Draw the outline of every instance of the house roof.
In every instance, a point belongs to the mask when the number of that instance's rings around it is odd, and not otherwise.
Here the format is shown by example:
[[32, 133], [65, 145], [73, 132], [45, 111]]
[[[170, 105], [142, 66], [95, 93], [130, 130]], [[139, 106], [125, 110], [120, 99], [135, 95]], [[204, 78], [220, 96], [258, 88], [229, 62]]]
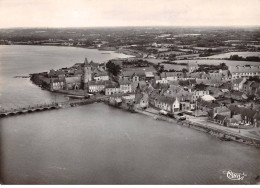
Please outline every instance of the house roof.
[[219, 104], [219, 103], [207, 101], [202, 100], [198, 100], [198, 104], [201, 106], [206, 107], [212, 109], [216, 107], [222, 106]]
[[53, 83], [56, 82], [64, 82], [65, 80], [64, 76], [63, 78], [51, 78], [51, 80]]
[[206, 90], [210, 91], [215, 94], [222, 93], [222, 92], [219, 88], [211, 86], [210, 86], [206, 88], [208, 89]]
[[253, 88], [260, 88], [260, 83], [255, 82], [250, 86]]
[[162, 72], [160, 75], [161, 78], [166, 78], [166, 72]]
[[131, 76], [135, 76], [136, 75], [140, 77], [145, 77], [146, 75], [144, 71], [136, 71], [138, 72], [133, 72], [135, 73]]
[[242, 78], [240, 78], [238, 79], [233, 80], [233, 84], [239, 84], [243, 81], [245, 80]]
[[91, 81], [87, 84], [90, 86], [95, 85], [103, 85], [110, 84], [104, 81], [97, 81], [99, 82], [93, 81]]
[[219, 86], [219, 88], [224, 89], [230, 89], [231, 87], [231, 82], [226, 82], [222, 84]]
[[126, 68], [122, 69], [125, 71], [131, 71], [136, 72], [140, 71], [149, 72], [156, 72], [155, 68], [152, 66], [148, 66], [150, 67], [140, 67]]
[[252, 118], [255, 116], [256, 112], [257, 111], [247, 108], [243, 108], [242, 113], [242, 115]]
[[80, 67], [84, 64], [80, 63], [76, 63], [71, 67], [78, 68], [76, 67]]
[[50, 77], [55, 76], [56, 72], [54, 69], [51, 69], [48, 74]]
[[85, 58], [85, 60], [83, 64], [85, 67], [90, 67], [88, 66], [96, 68], [99, 66], [99, 63], [96, 63], [92, 61], [88, 62], [87, 58]]
[[128, 80], [119, 80], [119, 84], [121, 85], [125, 85], [130, 84], [132, 83]]
[[151, 91], [149, 95], [151, 99], [152, 98], [153, 99], [160, 95], [160, 91], [156, 89], [155, 89]]
[[259, 116], [259, 112], [258, 112], [255, 110], [254, 110], [247, 108], [243, 107], [239, 107], [235, 105], [231, 105], [229, 108], [231, 111], [232, 112], [236, 114], [241, 114], [242, 116], [246, 116], [250, 118], [254, 118], [254, 117], [258, 118]]
[[196, 81], [198, 82], [196, 83], [202, 83], [206, 85], [219, 85], [223, 83], [223, 81], [219, 79], [200, 79]]
[[193, 73], [189, 73], [189, 77], [192, 78], [201, 78], [202, 72], [191, 72]]
[[231, 119], [230, 117], [230, 122], [233, 123], [234, 123], [238, 122], [242, 120], [242, 118], [240, 114], [236, 114], [238, 115], [233, 115]]
[[62, 70], [57, 70], [56, 73], [56, 75], [64, 75], [66, 73]]
[[232, 73], [250, 73], [254, 72], [252, 73], [260, 72], [260, 66], [229, 66], [229, 71]]
[[79, 69], [75, 71], [74, 74], [83, 74], [83, 70], [81, 69]]
[[209, 95], [205, 95], [201, 97], [202, 100], [207, 101], [211, 101], [216, 100], [213, 96]]
[[178, 77], [183, 77], [184, 74], [181, 72], [165, 72], [165, 76], [168, 77], [175, 77], [180, 76]]
[[155, 76], [155, 80], [161, 80], [161, 77], [159, 76]]
[[200, 91], [205, 90], [208, 86], [202, 83], [198, 84], [195, 86], [195, 89]]
[[149, 95], [154, 89], [151, 84], [146, 88], [145, 92], [146, 91]]
[[245, 93], [238, 91], [232, 91], [231, 94], [232, 95], [240, 97], [243, 97], [241, 96]]
[[170, 92], [176, 93], [181, 92], [179, 91], [183, 90], [183, 88], [179, 86], [174, 85], [170, 85], [168, 89], [166, 90]]
[[229, 70], [222, 70], [222, 75], [224, 76], [228, 76], [229, 74]]
[[255, 81], [251, 81], [247, 80], [244, 84], [244, 85], [251, 86], [254, 82]]
[[127, 71], [122, 71], [121, 74], [121, 76], [126, 77], [131, 77], [135, 75], [140, 76], [145, 76], [145, 74], [144, 70], [135, 71], [133, 70], [125, 70]]
[[226, 116], [218, 114], [213, 118], [217, 120], [224, 121], [226, 118]]
[[132, 82], [131, 85], [133, 89], [137, 88], [138, 85], [142, 88], [146, 86], [148, 84], [144, 81], [141, 81], [137, 82]]
[[157, 101], [159, 101], [163, 103], [167, 103], [167, 104], [171, 105], [175, 102], [176, 98], [174, 97], [159, 96], [158, 96], [154, 99]]
[[135, 95], [135, 102], [138, 103], [139, 103], [141, 99], [147, 100], [148, 102], [148, 98], [149, 98], [147, 94], [141, 93], [139, 93]]
[[94, 74], [96, 75], [93, 76], [97, 77], [104, 76], [108, 76], [108, 73], [104, 71], [100, 71]]
[[154, 77], [154, 73], [152, 72], [145, 72], [145, 76], [148, 77]]
[[43, 76], [41, 78], [42, 81], [48, 84], [50, 83], [51, 78], [50, 78]]
[[73, 76], [71, 77], [65, 77], [65, 80], [67, 84], [70, 83], [80, 83], [81, 81], [81, 77], [79, 76]]
[[260, 111], [257, 111], [254, 116], [255, 119], [260, 120]]
[[119, 87], [118, 83], [110, 81], [111, 82], [107, 82], [106, 84], [106, 88], [119, 88]]

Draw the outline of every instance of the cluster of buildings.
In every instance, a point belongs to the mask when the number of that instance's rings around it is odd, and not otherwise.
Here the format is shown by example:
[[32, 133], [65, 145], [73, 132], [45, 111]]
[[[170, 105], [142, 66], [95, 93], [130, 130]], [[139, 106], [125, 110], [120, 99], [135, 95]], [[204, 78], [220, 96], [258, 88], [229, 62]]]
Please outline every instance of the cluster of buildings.
[[71, 67], [62, 68], [58, 70], [51, 70], [48, 72], [37, 74], [36, 78], [34, 77], [35, 81], [40, 85], [45, 88], [49, 89], [51, 91], [59, 91], [63, 90], [67, 91], [72, 90], [89, 90], [95, 92], [101, 91], [104, 85], [109, 84], [110, 79], [107, 72], [104, 68], [104, 64], [99, 64], [92, 61], [88, 63], [87, 57], [83, 63], [77, 63]]
[[[69, 68], [63, 68], [56, 71], [52, 70], [45, 75], [43, 80], [47, 81], [50, 91], [61, 90], [84, 90], [90, 93], [99, 93], [107, 96], [110, 104], [128, 109], [142, 108], [143, 109], [150, 107], [160, 110], [164, 110], [170, 113], [185, 112], [191, 112], [195, 116], [207, 116], [209, 121], [226, 126], [253, 126], [251, 127], [260, 126], [260, 66], [243, 66], [231, 67], [227, 70], [219, 70], [199, 71], [199, 65], [190, 63], [186, 66], [186, 71], [176, 72], [169, 72], [159, 71], [153, 66], [127, 66], [119, 63], [121, 67], [121, 72], [116, 76], [112, 76], [106, 69], [106, 65], [89, 62], [86, 58], [84, 63], [79, 63]], [[119, 62], [118, 60], [113, 60], [115, 64]]]

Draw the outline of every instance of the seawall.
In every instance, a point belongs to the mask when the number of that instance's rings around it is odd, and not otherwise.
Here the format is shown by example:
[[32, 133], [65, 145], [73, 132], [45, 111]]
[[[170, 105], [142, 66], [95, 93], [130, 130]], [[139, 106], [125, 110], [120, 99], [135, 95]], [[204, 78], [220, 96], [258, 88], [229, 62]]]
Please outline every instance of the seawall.
[[172, 123], [176, 123], [183, 126], [194, 129], [198, 131], [204, 132], [216, 137], [223, 141], [233, 141], [249, 145], [254, 146], [258, 148], [260, 148], [260, 141], [255, 139], [249, 138], [248, 137], [237, 134], [230, 133], [226, 131], [225, 131], [210, 127], [207, 127], [202, 124], [196, 123], [186, 120], [182, 121], [178, 121], [175, 119], [174, 119], [164, 116], [149, 112], [137, 109], [135, 111], [141, 114], [149, 116], [154, 118], [157, 120], [161, 120], [166, 121]]

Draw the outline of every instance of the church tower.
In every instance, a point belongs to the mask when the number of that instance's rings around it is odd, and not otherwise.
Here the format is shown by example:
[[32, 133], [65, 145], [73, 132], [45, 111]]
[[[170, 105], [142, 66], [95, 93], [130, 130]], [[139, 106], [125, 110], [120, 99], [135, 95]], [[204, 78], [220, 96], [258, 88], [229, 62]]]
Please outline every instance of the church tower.
[[88, 61], [86, 57], [85, 59], [83, 69], [83, 80], [84, 88], [85, 90], [88, 86], [88, 84], [91, 80], [92, 82], [92, 76], [93, 72], [91, 66]]

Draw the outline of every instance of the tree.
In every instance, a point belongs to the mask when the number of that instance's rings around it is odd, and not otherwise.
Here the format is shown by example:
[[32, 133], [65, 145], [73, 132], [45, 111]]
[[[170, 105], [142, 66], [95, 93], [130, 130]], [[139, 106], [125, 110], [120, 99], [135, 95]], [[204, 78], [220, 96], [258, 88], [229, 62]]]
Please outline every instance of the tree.
[[236, 53], [235, 55], [231, 55], [229, 59], [230, 60], [239, 60], [237, 61], [242, 60], [243, 60], [243, 57], [242, 56], [238, 56]]
[[220, 63], [219, 67], [221, 68], [219, 69], [226, 70], [228, 69], [228, 66], [224, 63]]
[[189, 81], [187, 80], [181, 80], [177, 83], [181, 86], [189, 86]]
[[188, 71], [186, 68], [183, 68], [182, 71], [185, 75]]
[[169, 54], [169, 59], [171, 59], [175, 60], [176, 56], [176, 54]]
[[254, 81], [258, 83], [260, 83], [260, 78], [256, 76], [252, 76], [254, 77], [251, 77], [247, 80], [252, 81]]
[[160, 65], [158, 73], [159, 72], [160, 73], [164, 72], [164, 65]]
[[198, 90], [205, 90], [208, 86], [203, 83], [199, 83], [201, 84], [196, 84], [194, 88]]
[[109, 73], [110, 73], [115, 76], [117, 76], [121, 71], [121, 67], [120, 66], [115, 64], [110, 61], [106, 64], [106, 67]]

